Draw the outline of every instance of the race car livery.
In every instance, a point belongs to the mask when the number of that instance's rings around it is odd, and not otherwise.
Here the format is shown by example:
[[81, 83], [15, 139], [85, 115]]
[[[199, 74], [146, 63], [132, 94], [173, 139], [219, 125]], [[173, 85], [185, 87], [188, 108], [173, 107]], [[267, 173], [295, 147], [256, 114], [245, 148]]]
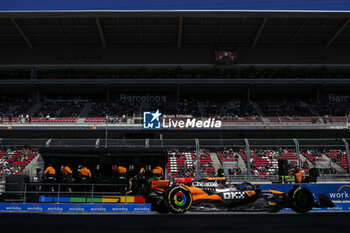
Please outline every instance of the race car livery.
[[152, 209], [162, 213], [172, 212], [175, 213], [184, 213], [188, 210], [201, 211], [254, 211], [277, 212], [283, 208], [290, 208], [296, 212], [303, 213], [310, 211], [313, 207], [333, 207], [334, 205], [330, 199], [325, 195], [319, 194], [318, 201], [315, 201], [314, 195], [306, 188], [300, 185], [296, 185], [287, 193], [271, 189], [267, 190], [260, 189], [248, 181], [238, 185], [228, 185], [224, 184], [224, 180], [209, 178], [199, 181], [195, 181], [188, 185], [183, 184], [179, 185], [171, 186], [169, 180], [155, 180], [151, 181], [151, 188], [146, 197], [152, 204]]

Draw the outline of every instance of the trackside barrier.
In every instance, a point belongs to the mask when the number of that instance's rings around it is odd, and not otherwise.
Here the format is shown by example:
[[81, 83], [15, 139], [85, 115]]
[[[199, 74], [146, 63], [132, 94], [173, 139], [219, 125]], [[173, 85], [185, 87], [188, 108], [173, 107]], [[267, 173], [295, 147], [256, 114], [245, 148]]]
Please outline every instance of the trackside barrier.
[[116, 212], [114, 213], [123, 212], [151, 212], [151, 204], [144, 204], [146, 203], [140, 204], [65, 204], [53, 203], [49, 204], [37, 203], [0, 203], [0, 212], [38, 212], [73, 213], [111, 213]]
[[[0, 203], [0, 212], [14, 212], [53, 213], [114, 213], [137, 212], [135, 213], [144, 212], [151, 212], [151, 204], [60, 204], [54, 203], [50, 204], [34, 203]], [[312, 208], [311, 212], [350, 212], [350, 203], [335, 203], [335, 207], [331, 208]], [[287, 212], [292, 212], [292, 210], [288, 208], [285, 208], [280, 211]]]
[[[349, 212], [350, 210], [350, 203], [335, 203], [335, 206], [332, 208], [314, 208], [309, 212]], [[293, 210], [289, 208], [284, 208], [280, 210], [284, 212], [293, 212]]]
[[[342, 202], [347, 201], [345, 202], [350, 202], [350, 183], [343, 183], [341, 184], [301, 184], [303, 187], [308, 188], [312, 193], [313, 191], [316, 201], [318, 198], [318, 194], [324, 194], [328, 196], [332, 201]], [[259, 189], [273, 189], [284, 192], [288, 192], [295, 184], [265, 184], [259, 186]]]

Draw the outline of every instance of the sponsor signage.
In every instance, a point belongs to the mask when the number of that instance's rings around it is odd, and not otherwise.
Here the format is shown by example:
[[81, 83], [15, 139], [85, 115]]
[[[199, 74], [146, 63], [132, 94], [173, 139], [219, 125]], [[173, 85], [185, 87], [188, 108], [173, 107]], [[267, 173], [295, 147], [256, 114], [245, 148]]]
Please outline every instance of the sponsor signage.
[[[209, 118], [205, 120], [191, 117], [192, 116], [182, 115], [176, 115], [176, 118], [169, 117], [169, 115], [164, 115], [166, 116], [162, 117], [162, 113], [160, 113], [158, 109], [157, 111], [149, 112], [144, 112], [143, 115], [143, 128], [146, 129], [158, 129], [163, 128], [167, 129], [172, 128], [180, 129], [189, 128], [221, 128], [222, 124], [222, 122], [213, 118]], [[186, 116], [183, 118], [177, 118], [180, 116]]]
[[223, 161], [222, 164], [224, 169], [231, 169], [238, 168], [238, 161]]
[[348, 95], [343, 95], [331, 93], [329, 93], [328, 96], [328, 101], [332, 103], [348, 103], [350, 100], [350, 96]]
[[19, 212], [96, 212], [100, 213], [111, 212], [151, 212], [151, 204], [141, 203], [143, 204], [99, 204], [101, 203], [95, 204], [79, 204], [75, 203], [69, 204], [63, 203], [65, 204], [53, 203], [50, 204], [46, 203], [0, 203], [0, 211]]
[[[102, 213], [113, 212], [117, 213], [128, 212], [151, 212], [151, 204], [88, 204], [54, 204], [20, 203], [0, 203], [0, 212], [31, 212], [35, 213], [40, 212], [73, 213], [85, 213], [89, 212], [94, 213]], [[331, 208], [313, 208], [311, 212], [323, 212], [346, 211], [350, 211], [350, 203], [335, 203], [335, 207]], [[285, 208], [280, 211], [293, 211], [289, 208]]]
[[148, 95], [150, 94], [142, 95], [134, 95], [120, 94], [120, 101], [123, 102], [140, 102], [144, 103], [161, 102], [167, 102], [167, 97], [163, 95]]
[[341, 0], [319, 0], [315, 2], [315, 0], [277, 0], [273, 1], [253, 0], [214, 0], [154, 0], [150, 1], [140, 0], [126, 1], [104, 0], [73, 0], [52, 0], [48, 1], [38, 0], [31, 0], [29, 5], [27, 0], [2, 0], [0, 6], [0, 11], [35, 11], [39, 12], [46, 11], [99, 11], [103, 12], [124, 11], [172, 11], [176, 10], [197, 11], [203, 10], [212, 11], [218, 10], [223, 11], [304, 11], [350, 11], [350, 5], [349, 1]]
[[[349, 212], [350, 210], [350, 203], [335, 203], [335, 206], [332, 208], [328, 207], [326, 208], [314, 208], [309, 212]], [[282, 211], [291, 212], [293, 212], [293, 210], [289, 208], [284, 208], [280, 210]]]
[[329, 168], [327, 169], [331, 168], [331, 161], [321, 161], [317, 160], [315, 161], [316, 167], [316, 168], [320, 168], [322, 169], [327, 168], [325, 169]]

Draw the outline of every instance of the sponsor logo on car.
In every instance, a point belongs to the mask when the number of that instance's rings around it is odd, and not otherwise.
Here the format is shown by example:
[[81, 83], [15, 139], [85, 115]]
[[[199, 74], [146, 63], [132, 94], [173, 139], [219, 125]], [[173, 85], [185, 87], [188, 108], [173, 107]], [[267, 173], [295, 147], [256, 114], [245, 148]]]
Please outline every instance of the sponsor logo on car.
[[239, 199], [243, 199], [245, 197], [245, 193], [243, 192], [225, 192], [221, 195], [223, 195], [223, 199], [226, 200]]

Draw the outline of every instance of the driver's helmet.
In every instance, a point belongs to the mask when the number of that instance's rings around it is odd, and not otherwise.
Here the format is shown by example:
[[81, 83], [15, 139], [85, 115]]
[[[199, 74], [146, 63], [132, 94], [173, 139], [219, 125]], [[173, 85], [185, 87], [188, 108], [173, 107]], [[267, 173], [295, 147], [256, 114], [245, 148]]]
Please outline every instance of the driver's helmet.
[[238, 185], [238, 188], [241, 190], [253, 190], [255, 189], [253, 184], [250, 182], [245, 182], [243, 183]]

